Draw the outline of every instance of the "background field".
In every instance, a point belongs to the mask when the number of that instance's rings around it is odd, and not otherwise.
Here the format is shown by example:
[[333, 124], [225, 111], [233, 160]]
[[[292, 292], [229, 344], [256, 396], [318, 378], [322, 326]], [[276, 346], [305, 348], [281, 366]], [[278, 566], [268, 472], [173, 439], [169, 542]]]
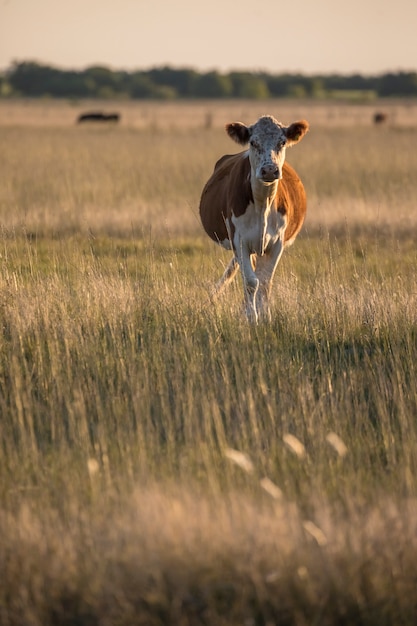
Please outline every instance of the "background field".
[[[417, 104], [384, 103], [390, 117], [386, 126], [373, 127], [371, 106], [295, 102], [124, 105], [121, 126], [77, 126], [73, 120], [88, 103], [46, 103], [0, 103], [0, 331], [0, 501], [0, 624], [130, 625], [415, 624], [417, 617], [417, 384], [417, 289], [416, 278]], [[218, 156], [236, 149], [221, 127], [235, 118], [249, 123], [266, 111], [287, 122], [306, 117], [312, 132], [287, 155], [306, 185], [310, 212], [303, 232], [283, 257], [275, 280], [272, 324], [250, 327], [242, 316], [239, 281], [216, 304], [210, 301], [210, 289], [230, 257], [203, 235], [198, 216], [199, 194]]]

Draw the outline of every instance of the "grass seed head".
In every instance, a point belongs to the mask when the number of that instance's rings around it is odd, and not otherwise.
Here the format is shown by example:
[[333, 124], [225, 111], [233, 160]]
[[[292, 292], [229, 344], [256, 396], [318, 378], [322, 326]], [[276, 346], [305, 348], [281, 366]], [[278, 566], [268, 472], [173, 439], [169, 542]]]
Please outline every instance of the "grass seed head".
[[247, 454], [231, 448], [227, 448], [225, 451], [225, 457], [249, 474], [253, 473], [254, 469], [253, 463]]
[[334, 432], [329, 432], [326, 437], [326, 440], [332, 448], [333, 448], [340, 458], [342, 458], [346, 455], [348, 451], [347, 447], [341, 438]]
[[283, 441], [294, 454], [301, 459], [306, 456], [306, 452], [304, 444], [297, 438], [293, 435], [289, 433], [283, 436]]

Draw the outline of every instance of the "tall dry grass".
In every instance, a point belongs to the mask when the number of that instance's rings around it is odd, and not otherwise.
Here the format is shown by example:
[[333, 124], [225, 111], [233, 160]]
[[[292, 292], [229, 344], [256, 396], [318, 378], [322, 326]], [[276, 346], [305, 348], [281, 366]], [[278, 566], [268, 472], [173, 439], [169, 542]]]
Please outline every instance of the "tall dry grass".
[[303, 234], [285, 254], [276, 276], [273, 322], [267, 326], [249, 327], [241, 314], [241, 289], [238, 283], [215, 305], [209, 300], [210, 288], [228, 257], [202, 236], [197, 217], [198, 194], [217, 157], [234, 146], [217, 130], [3, 128], [1, 139], [2, 179], [0, 185], [1, 245], [0, 482], [0, 624], [248, 624], [415, 624], [417, 417], [417, 307], [414, 197], [416, 181], [415, 129], [348, 129], [317, 128], [288, 155], [307, 185], [310, 215]]
[[[254, 111], [266, 112], [261, 108], [244, 110], [241, 103], [237, 112], [222, 105], [217, 114], [219, 123], [212, 129], [187, 125], [187, 116], [182, 113], [182, 104], [177, 109], [178, 127], [165, 129], [156, 127], [78, 126], [66, 124], [59, 126], [3, 126], [0, 138], [0, 162], [3, 180], [0, 190], [0, 218], [4, 229], [51, 235], [85, 232], [104, 234], [137, 236], [142, 230], [151, 228], [156, 234], [193, 235], [201, 232], [198, 215], [199, 194], [219, 155], [237, 150], [222, 128], [229, 119], [241, 118], [249, 122], [255, 118]], [[345, 106], [342, 127], [324, 123], [313, 127], [302, 144], [289, 151], [288, 158], [301, 173], [308, 190], [309, 209], [307, 229], [337, 230], [358, 227], [372, 231], [384, 229], [388, 234], [402, 230], [407, 234], [414, 226], [415, 214], [413, 196], [417, 156], [413, 146], [416, 140], [417, 126], [410, 112], [408, 127], [393, 124], [383, 128], [357, 123], [355, 113]], [[274, 103], [274, 113], [286, 123], [300, 117], [311, 118], [307, 103], [293, 111]], [[157, 109], [159, 121], [169, 111]], [[36, 112], [25, 111], [29, 120], [36, 117]]]

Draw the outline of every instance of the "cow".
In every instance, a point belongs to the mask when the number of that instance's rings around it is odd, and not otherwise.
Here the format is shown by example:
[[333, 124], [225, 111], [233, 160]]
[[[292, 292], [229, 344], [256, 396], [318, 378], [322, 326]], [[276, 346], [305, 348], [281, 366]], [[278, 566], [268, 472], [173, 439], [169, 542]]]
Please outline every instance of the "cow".
[[388, 119], [388, 115], [386, 113], [382, 112], [375, 112], [373, 116], [373, 121], [375, 125], [381, 125], [386, 123]]
[[94, 112], [81, 113], [77, 119], [77, 123], [92, 122], [114, 122], [116, 123], [120, 121], [120, 113], [105, 113], [98, 111], [92, 111]]
[[269, 300], [272, 282], [276, 268], [285, 246], [292, 244], [304, 223], [306, 211], [306, 194], [302, 183], [294, 169], [285, 160], [286, 148], [299, 142], [310, 129], [306, 120], [297, 121], [285, 127], [272, 116], [266, 115], [259, 118], [251, 127], [239, 122], [228, 123], [225, 128], [229, 137], [242, 146], [250, 145], [245, 151], [235, 154], [222, 156], [215, 165], [214, 171], [202, 191], [199, 210], [202, 223], [207, 234], [225, 249], [233, 251], [233, 256], [216, 287], [215, 293], [219, 293], [235, 276], [239, 268], [242, 274], [247, 318], [252, 322], [271, 319]]

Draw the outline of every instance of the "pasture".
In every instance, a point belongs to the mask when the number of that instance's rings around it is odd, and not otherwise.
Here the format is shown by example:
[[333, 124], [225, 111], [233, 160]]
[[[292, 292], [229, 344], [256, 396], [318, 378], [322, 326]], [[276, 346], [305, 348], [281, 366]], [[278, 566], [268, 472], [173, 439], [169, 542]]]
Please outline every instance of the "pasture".
[[[371, 123], [375, 105], [296, 102], [123, 104], [120, 126], [76, 126], [75, 120], [85, 103], [0, 102], [0, 443], [0, 623], [6, 625], [148, 626], [397, 625], [416, 624], [417, 546], [417, 104], [398, 101], [382, 105], [390, 120], [380, 128]], [[274, 282], [271, 324], [249, 325], [243, 315], [239, 280], [214, 304], [209, 295], [230, 257], [204, 235], [198, 216], [199, 195], [219, 156], [239, 150], [221, 129], [227, 121], [252, 122], [265, 112], [287, 123], [303, 117], [310, 122], [310, 134], [286, 154], [305, 184], [309, 212], [303, 231], [282, 257]]]

